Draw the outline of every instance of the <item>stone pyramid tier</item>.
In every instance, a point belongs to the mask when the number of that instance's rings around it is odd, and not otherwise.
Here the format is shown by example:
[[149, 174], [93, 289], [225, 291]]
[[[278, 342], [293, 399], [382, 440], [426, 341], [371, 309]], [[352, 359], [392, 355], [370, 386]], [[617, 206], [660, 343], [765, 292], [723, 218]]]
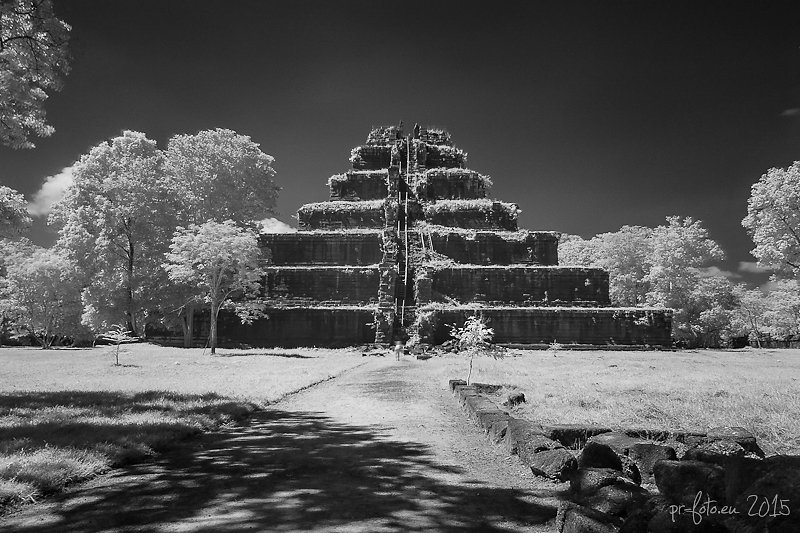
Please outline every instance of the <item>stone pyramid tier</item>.
[[558, 232], [518, 229], [519, 206], [490, 198], [492, 179], [466, 167], [467, 154], [453, 144], [450, 134], [441, 129], [418, 127], [405, 134], [402, 125], [373, 128], [364, 144], [350, 151], [351, 169], [329, 178], [330, 200], [302, 205], [298, 212], [300, 231], [292, 233], [267, 233], [260, 236], [267, 263], [262, 296], [268, 317], [244, 326], [231, 317], [221, 320], [220, 337], [234, 343], [269, 346], [338, 345], [390, 342], [397, 339], [440, 344], [449, 338], [451, 324], [462, 324], [469, 315], [479, 314], [489, 319], [498, 343], [526, 345], [570, 344], [671, 345], [671, 312], [663, 309], [611, 308], [607, 272], [596, 268], [558, 266]]

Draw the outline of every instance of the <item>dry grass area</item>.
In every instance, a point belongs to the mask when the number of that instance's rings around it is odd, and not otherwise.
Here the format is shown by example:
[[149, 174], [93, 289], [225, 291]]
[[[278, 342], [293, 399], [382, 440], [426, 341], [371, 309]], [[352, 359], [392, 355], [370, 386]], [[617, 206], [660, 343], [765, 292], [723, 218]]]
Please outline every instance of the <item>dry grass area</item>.
[[[582, 423], [617, 428], [630, 427], [704, 431], [713, 426], [740, 426], [754, 432], [766, 454], [800, 454], [800, 350], [745, 349], [732, 351], [718, 350], [692, 350], [673, 352], [547, 351], [509, 351], [506, 357], [496, 361], [486, 357], [476, 357], [472, 381], [499, 384], [521, 389], [529, 402], [518, 409], [520, 416], [545, 423]], [[445, 356], [438, 363], [439, 379], [466, 378], [467, 361], [456, 356]]]
[[165, 348], [144, 344], [122, 346], [120, 356], [121, 366], [114, 366], [113, 348], [43, 350], [32, 348], [0, 348], [0, 514], [17, 503], [36, 500], [42, 495], [61, 490], [70, 483], [91, 478], [114, 466], [137, 460], [170, 447], [176, 442], [242, 418], [254, 410], [287, 394], [331, 377], [364, 361], [359, 352], [343, 350], [285, 349], [255, 350], [221, 350], [213, 357], [199, 349]]

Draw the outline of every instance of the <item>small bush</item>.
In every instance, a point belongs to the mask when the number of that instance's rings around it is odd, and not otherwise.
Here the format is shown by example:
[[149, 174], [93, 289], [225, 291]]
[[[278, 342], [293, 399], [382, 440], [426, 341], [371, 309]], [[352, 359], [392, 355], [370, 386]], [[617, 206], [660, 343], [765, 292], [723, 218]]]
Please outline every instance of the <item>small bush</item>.
[[455, 339], [458, 350], [466, 354], [469, 358], [469, 370], [466, 383], [470, 384], [474, 356], [480, 354], [485, 354], [497, 358], [501, 357], [501, 352], [495, 349], [491, 343], [494, 333], [493, 329], [488, 327], [488, 321], [484, 316], [472, 315], [466, 319], [464, 326], [459, 328], [454, 324], [450, 326], [451, 330], [451, 334]]

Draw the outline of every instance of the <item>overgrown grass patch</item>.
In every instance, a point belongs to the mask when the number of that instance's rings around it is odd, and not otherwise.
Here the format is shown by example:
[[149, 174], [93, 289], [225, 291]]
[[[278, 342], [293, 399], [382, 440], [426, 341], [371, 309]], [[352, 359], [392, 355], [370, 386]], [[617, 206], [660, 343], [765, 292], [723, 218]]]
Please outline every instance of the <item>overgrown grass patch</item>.
[[124, 346], [119, 359], [128, 366], [115, 367], [109, 347], [81, 350], [0, 349], [0, 362], [3, 366], [0, 384], [0, 515], [17, 504], [36, 500], [48, 494], [60, 491], [72, 483], [89, 479], [113, 467], [144, 459], [187, 439], [245, 418], [255, 410], [292, 392], [331, 377], [362, 362], [360, 353], [344, 350], [221, 350], [215, 358], [199, 349], [187, 350], [140, 344]]
[[188, 438], [242, 418], [257, 408], [257, 404], [241, 400], [233, 400], [213, 394], [196, 395], [154, 391], [139, 393], [125, 393], [106, 391], [31, 392], [0, 394], [0, 482], [0, 509], [63, 490], [68, 484], [92, 478], [114, 466], [143, 459]]
[[[519, 387], [527, 396], [527, 403], [515, 408], [518, 415], [541, 423], [573, 423], [619, 428], [645, 428], [692, 431], [703, 431], [720, 426], [741, 426], [753, 432], [767, 454], [800, 454], [800, 350], [763, 350], [748, 349], [736, 351], [710, 350], [671, 352], [557, 351], [510, 351], [504, 359], [498, 361], [476, 356], [473, 381]], [[467, 360], [448, 356], [442, 360], [442, 380], [466, 376]]]

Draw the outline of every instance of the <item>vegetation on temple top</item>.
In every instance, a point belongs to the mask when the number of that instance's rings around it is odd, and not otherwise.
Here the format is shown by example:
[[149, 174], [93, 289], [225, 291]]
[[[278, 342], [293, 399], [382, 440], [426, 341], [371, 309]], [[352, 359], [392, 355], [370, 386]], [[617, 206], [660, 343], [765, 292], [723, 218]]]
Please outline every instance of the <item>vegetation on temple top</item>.
[[488, 199], [478, 199], [458, 200], [442, 199], [434, 202], [425, 204], [423, 208], [426, 216], [439, 213], [453, 213], [469, 211], [475, 211], [488, 214], [498, 210], [504, 213], [511, 218], [516, 219], [521, 210], [517, 204], [497, 201]]
[[299, 210], [299, 212], [307, 212], [330, 213], [351, 212], [355, 213], [364, 212], [371, 212], [383, 209], [385, 200], [370, 200], [358, 201], [342, 200], [321, 202], [304, 204]]

